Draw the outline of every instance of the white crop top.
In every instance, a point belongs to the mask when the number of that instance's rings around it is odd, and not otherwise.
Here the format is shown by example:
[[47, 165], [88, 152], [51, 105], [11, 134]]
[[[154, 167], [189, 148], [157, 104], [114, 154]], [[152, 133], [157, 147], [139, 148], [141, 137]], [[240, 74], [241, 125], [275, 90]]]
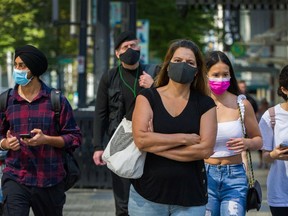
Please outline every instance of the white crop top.
[[[243, 137], [243, 130], [246, 134], [245, 130], [245, 126], [244, 129], [242, 127], [241, 117], [240, 119], [240, 116], [238, 120], [225, 122], [218, 123], [218, 127], [216, 141], [214, 148], [214, 154], [209, 157], [216, 158], [227, 157], [239, 154], [241, 153], [236, 153], [232, 150], [229, 150], [226, 145], [226, 142], [230, 140], [230, 138], [239, 138]], [[244, 95], [239, 95], [237, 98], [237, 102], [240, 108], [240, 112], [242, 117], [242, 119], [244, 119], [245, 107], [243, 101], [247, 97]]]
[[243, 137], [242, 126], [240, 118], [238, 120], [234, 121], [224, 122], [218, 123], [218, 127], [216, 141], [214, 148], [214, 154], [210, 157], [214, 158], [227, 157], [235, 155], [241, 153], [236, 153], [233, 151], [228, 149], [226, 145], [226, 142], [230, 140], [230, 138], [236, 138]]

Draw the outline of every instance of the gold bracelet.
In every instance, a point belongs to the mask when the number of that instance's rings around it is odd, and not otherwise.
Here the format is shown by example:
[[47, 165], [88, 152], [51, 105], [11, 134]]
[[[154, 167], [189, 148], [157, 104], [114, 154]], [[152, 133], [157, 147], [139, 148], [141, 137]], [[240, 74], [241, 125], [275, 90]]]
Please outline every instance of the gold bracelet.
[[2, 144], [6, 138], [3, 138], [0, 142], [0, 149], [4, 151], [8, 150], [6, 148], [5, 150], [2, 146]]

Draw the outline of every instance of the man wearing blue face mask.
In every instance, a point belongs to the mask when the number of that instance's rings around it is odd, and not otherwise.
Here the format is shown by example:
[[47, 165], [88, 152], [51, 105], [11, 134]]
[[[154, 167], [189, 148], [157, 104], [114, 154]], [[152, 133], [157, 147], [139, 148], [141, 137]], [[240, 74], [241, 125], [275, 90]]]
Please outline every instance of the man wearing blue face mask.
[[[6, 110], [0, 112], [6, 118], [0, 119], [0, 149], [8, 151], [5, 161], [6, 166], [3, 172], [2, 182], [4, 206], [4, 215], [23, 216], [28, 216], [31, 207], [35, 216], [49, 215], [62, 216], [63, 207], [66, 199], [64, 178], [66, 174], [64, 167], [63, 150], [73, 150], [80, 146], [82, 136], [74, 118], [71, 106], [65, 97], [62, 94], [60, 98], [61, 107], [60, 116], [57, 128], [54, 119], [55, 114], [52, 108], [50, 94], [52, 89], [45, 84], [39, 77], [47, 70], [48, 64], [46, 56], [37, 48], [30, 45], [26, 45], [15, 50], [15, 55], [13, 75], [16, 85], [10, 92], [8, 97]], [[26, 139], [22, 134], [26, 134]]]
[[[118, 66], [113, 68], [106, 73], [104, 73], [99, 84], [97, 96], [96, 100], [95, 117], [94, 143], [95, 151], [93, 157], [94, 162], [98, 166], [105, 165], [105, 163], [102, 159], [103, 150], [106, 145], [104, 138], [105, 134], [110, 138], [124, 116], [129, 120], [131, 120], [135, 103], [135, 99], [139, 92], [144, 88], [149, 88], [153, 83], [153, 70], [151, 70], [152, 73], [148, 74], [148, 67], [140, 63], [140, 49], [139, 42], [135, 34], [131, 31], [124, 31], [115, 39], [115, 54], [119, 62]], [[130, 184], [130, 180], [120, 177], [113, 173], [112, 173], [112, 185], [114, 194], [116, 213], [117, 216], [127, 216], [129, 212], [127, 208]]]

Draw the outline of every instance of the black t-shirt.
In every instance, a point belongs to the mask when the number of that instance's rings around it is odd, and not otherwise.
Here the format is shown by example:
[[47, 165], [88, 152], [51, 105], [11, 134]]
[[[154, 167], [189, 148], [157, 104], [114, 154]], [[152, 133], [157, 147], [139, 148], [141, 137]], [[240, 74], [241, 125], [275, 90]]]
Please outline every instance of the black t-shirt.
[[250, 95], [249, 94], [245, 94], [245, 95], [247, 99], [251, 104], [255, 113], [257, 113], [258, 109], [258, 105], [254, 98]]
[[[143, 176], [139, 179], [135, 179], [131, 180], [134, 187], [137, 192], [146, 199], [158, 203], [186, 206], [197, 206], [204, 205], [208, 202], [207, 185], [207, 178], [204, 164], [204, 160], [200, 160], [189, 162], [181, 162], [158, 156], [152, 153], [147, 153]], [[158, 92], [154, 87], [152, 91], [147, 89], [139, 92], [148, 99], [153, 110], [153, 127], [155, 132], [164, 133], [194, 133], [199, 134], [200, 126], [200, 119], [203, 114], [216, 105], [210, 97], [201, 94], [195, 91], [191, 91], [189, 100], [186, 106], [180, 115], [173, 117], [168, 113], [163, 104], [160, 96]]]
[[120, 79], [120, 83], [122, 91], [124, 101], [125, 109], [125, 115], [128, 120], [132, 120], [132, 114], [134, 109], [135, 103], [135, 99], [136, 99], [135, 95], [137, 96], [139, 92], [142, 88], [139, 85], [139, 78], [141, 74], [142, 76], [143, 71], [140, 65], [136, 70], [130, 70], [126, 69], [121, 66], [119, 67]]

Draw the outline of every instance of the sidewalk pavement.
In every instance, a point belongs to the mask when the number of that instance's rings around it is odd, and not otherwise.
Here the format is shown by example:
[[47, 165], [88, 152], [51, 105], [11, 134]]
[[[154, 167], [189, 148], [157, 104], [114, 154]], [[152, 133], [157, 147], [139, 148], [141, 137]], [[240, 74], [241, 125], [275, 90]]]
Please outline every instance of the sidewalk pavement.
[[[112, 190], [94, 189], [81, 189], [73, 188], [67, 192], [66, 203], [64, 207], [64, 216], [114, 216], [115, 214], [114, 200]], [[247, 216], [271, 216], [267, 202], [266, 192], [267, 192], [266, 184], [266, 180], [268, 173], [268, 169], [263, 169], [265, 168], [260, 169], [258, 168], [259, 160], [258, 152], [253, 152], [252, 156], [255, 178], [259, 181], [262, 187], [263, 199], [261, 208], [259, 212], [252, 210], [247, 213]]]
[[64, 207], [64, 216], [115, 216], [115, 211], [114, 200], [112, 190], [96, 189], [72, 189], [67, 192], [66, 197], [66, 203]]

